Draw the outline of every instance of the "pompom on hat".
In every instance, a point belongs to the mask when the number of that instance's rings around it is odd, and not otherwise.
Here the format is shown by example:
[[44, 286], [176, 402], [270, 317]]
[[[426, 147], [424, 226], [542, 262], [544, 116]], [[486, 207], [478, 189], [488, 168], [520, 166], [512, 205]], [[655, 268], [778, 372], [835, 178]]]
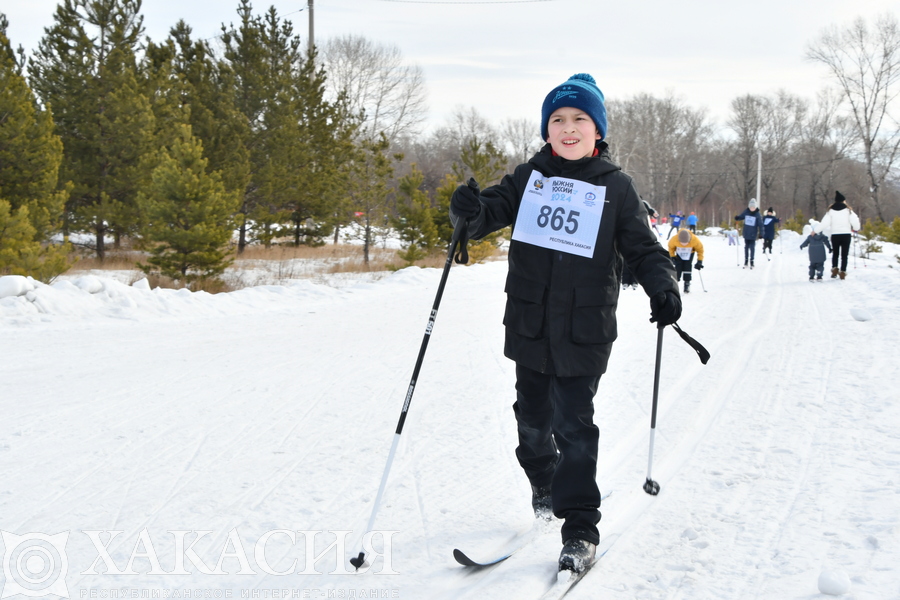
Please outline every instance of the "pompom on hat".
[[566, 81], [550, 91], [545, 98], [542, 107], [541, 130], [541, 139], [545, 141], [549, 138], [548, 125], [549, 119], [553, 112], [562, 107], [572, 107], [583, 111], [591, 117], [600, 134], [601, 139], [605, 139], [607, 131], [607, 119], [603, 93], [598, 87], [593, 77], [586, 73], [579, 73], [572, 76]]

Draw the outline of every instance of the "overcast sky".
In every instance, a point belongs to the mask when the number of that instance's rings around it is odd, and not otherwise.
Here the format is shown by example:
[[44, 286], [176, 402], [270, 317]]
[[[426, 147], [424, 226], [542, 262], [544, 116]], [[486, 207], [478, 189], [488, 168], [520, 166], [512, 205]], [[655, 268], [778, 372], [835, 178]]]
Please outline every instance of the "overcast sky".
[[[672, 93], [694, 108], [706, 108], [717, 122], [725, 121], [732, 99], [744, 94], [771, 94], [781, 88], [810, 100], [830, 82], [823, 67], [804, 58], [806, 46], [830, 26], [844, 27], [860, 16], [872, 24], [877, 15], [889, 12], [900, 16], [900, 0], [761, 0], [738, 3], [715, 0], [635, 0], [617, 3], [594, 0], [479, 1], [377, 0], [314, 0], [314, 39], [321, 41], [337, 35], [355, 34], [383, 44], [395, 44], [408, 61], [423, 67], [428, 91], [429, 125], [441, 124], [456, 107], [475, 107], [483, 116], [498, 122], [507, 117], [539, 120], [541, 101], [551, 89], [578, 71], [592, 74], [608, 99], [621, 99], [644, 91], [660, 97]], [[238, 1], [144, 0], [145, 33], [156, 42], [165, 38], [170, 27], [183, 18], [200, 38], [218, 36], [221, 24], [235, 21]], [[32, 50], [52, 22], [57, 0], [0, 0], [0, 9], [10, 21], [8, 33], [13, 45]], [[253, 4], [260, 14], [271, 5], [294, 24], [304, 41], [308, 39], [308, 0], [277, 0]]]

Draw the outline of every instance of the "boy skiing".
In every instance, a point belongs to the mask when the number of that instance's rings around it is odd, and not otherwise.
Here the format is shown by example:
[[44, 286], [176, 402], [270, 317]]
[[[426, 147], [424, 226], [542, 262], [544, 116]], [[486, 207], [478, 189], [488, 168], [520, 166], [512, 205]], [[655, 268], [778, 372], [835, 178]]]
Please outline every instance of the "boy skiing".
[[677, 322], [681, 313], [681, 300], [671, 261], [648, 225], [648, 216], [630, 177], [611, 161], [606, 143], [607, 121], [604, 98], [591, 75], [578, 73], [549, 92], [542, 105], [541, 137], [548, 142], [539, 152], [496, 185], [479, 192], [475, 186], [460, 185], [451, 197], [450, 220], [467, 219], [469, 236], [474, 240], [512, 224], [513, 228], [507, 263], [504, 355], [516, 362], [516, 401], [514, 405], [519, 443], [515, 453], [530, 482], [535, 515], [548, 508], [562, 520], [559, 569], [580, 572], [592, 564], [599, 540], [600, 494], [596, 479], [599, 429], [593, 424], [593, 400], [617, 335], [616, 308], [619, 291], [619, 265], [623, 259], [650, 298], [651, 320], [661, 327]]
[[667, 235], [667, 241], [670, 237], [672, 232], [679, 230], [684, 219], [682, 211], [678, 211], [674, 214], [670, 214], [669, 217], [670, 229]]
[[826, 255], [825, 248], [827, 247], [829, 252], [833, 252], [832, 247], [827, 237], [822, 232], [822, 223], [815, 222], [812, 226], [812, 231], [800, 247], [802, 249], [808, 246], [808, 250], [810, 263], [809, 268], [809, 282], [822, 281]]
[[743, 228], [742, 233], [745, 243], [745, 253], [744, 268], [748, 267], [752, 269], [754, 265], [756, 240], [762, 237], [763, 225], [756, 199], [751, 199], [747, 208], [739, 215], [735, 217], [735, 221], [743, 221]]
[[766, 212], [766, 214], [763, 218], [763, 235], [764, 241], [762, 251], [764, 255], [768, 248], [770, 256], [772, 253], [772, 246], [775, 235], [775, 225], [781, 221], [777, 218], [773, 208], [769, 207]]
[[678, 281], [684, 280], [684, 294], [689, 293], [690, 283], [692, 279], [692, 261], [695, 254], [697, 258], [696, 267], [699, 270], [703, 268], [702, 262], [704, 254], [703, 245], [699, 238], [687, 229], [681, 229], [676, 237], [671, 239], [668, 245], [668, 250], [676, 271], [676, 277]]

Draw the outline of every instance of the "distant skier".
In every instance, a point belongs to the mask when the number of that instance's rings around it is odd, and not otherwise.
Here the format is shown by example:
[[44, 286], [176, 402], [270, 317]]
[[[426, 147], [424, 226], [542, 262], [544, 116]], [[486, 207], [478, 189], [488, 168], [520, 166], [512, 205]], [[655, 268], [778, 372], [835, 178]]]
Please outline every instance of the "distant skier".
[[825, 261], [827, 256], [825, 250], [827, 246], [829, 252], [833, 252], [831, 245], [827, 237], [822, 232], [822, 223], [815, 222], [812, 226], [812, 231], [800, 246], [801, 249], [809, 246], [809, 282], [822, 281]]
[[681, 281], [683, 277], [684, 285], [683, 290], [685, 294], [689, 293], [692, 276], [692, 262], [696, 253], [697, 262], [695, 266], [699, 270], [703, 268], [704, 247], [699, 238], [687, 229], [681, 229], [676, 236], [669, 241], [668, 250], [676, 271], [676, 280]]
[[835, 196], [835, 201], [823, 217], [822, 221], [823, 231], [831, 234], [831, 241], [834, 248], [832, 255], [832, 264], [831, 277], [835, 278], [839, 276], [841, 280], [845, 279], [848, 260], [848, 256], [852, 238], [852, 232], [860, 230], [860, 219], [845, 202], [845, 197], [837, 190]]
[[670, 229], [667, 235], [666, 239], [669, 239], [673, 231], [678, 231], [684, 219], [683, 212], [678, 210], [676, 214], [670, 214], [669, 217]]
[[692, 233], [696, 234], [696, 229], [698, 222], [698, 218], [694, 212], [691, 212], [686, 219], [688, 228]]
[[728, 241], [729, 246], [735, 245], [739, 245], [738, 238], [738, 231], [734, 228], [730, 228], [725, 231], [726, 237]]
[[767, 248], [771, 256], [772, 252], [772, 247], [775, 234], [776, 224], [781, 222], [779, 221], [773, 208], [769, 206], [763, 219], [763, 235], [764, 241], [762, 251], [764, 255]]
[[745, 242], [745, 253], [744, 268], [748, 267], [752, 269], [754, 265], [756, 241], [762, 237], [763, 226], [761, 216], [756, 199], [751, 199], [747, 208], [739, 215], [735, 217], [735, 221], [743, 221], [743, 225], [742, 236]]

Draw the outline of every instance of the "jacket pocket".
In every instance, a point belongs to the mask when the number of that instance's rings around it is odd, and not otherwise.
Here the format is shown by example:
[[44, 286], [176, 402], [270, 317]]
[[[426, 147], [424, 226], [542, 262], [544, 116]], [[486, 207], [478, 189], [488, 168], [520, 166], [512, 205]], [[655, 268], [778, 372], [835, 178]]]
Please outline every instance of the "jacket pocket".
[[580, 288], [575, 289], [572, 319], [572, 338], [575, 343], [588, 344], [612, 343], [617, 337], [617, 326], [615, 313], [618, 290], [618, 286], [604, 286], [602, 287]]
[[507, 300], [503, 324], [512, 331], [529, 338], [540, 338], [543, 326], [544, 315], [545, 285], [510, 274], [507, 278], [505, 289]]

